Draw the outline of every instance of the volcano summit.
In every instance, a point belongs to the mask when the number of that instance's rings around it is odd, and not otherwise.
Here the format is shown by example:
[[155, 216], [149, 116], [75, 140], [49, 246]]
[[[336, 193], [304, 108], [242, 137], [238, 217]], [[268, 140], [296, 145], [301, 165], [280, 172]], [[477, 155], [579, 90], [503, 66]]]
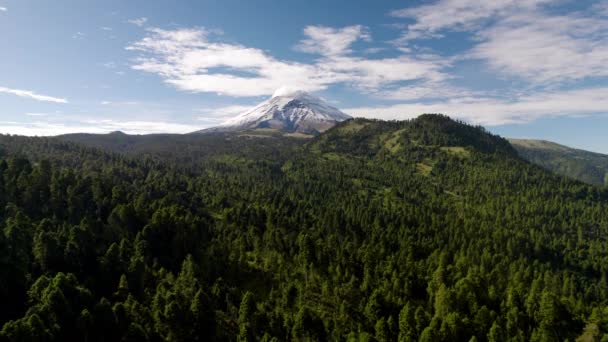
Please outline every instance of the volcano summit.
[[309, 134], [315, 134], [323, 132], [332, 127], [337, 123], [352, 118], [348, 115], [330, 105], [322, 99], [301, 90], [291, 91], [281, 88], [275, 92], [271, 98], [259, 104], [255, 107], [215, 127], [199, 131], [203, 132], [223, 132], [236, 131], [260, 128], [273, 128], [288, 132], [293, 132]]

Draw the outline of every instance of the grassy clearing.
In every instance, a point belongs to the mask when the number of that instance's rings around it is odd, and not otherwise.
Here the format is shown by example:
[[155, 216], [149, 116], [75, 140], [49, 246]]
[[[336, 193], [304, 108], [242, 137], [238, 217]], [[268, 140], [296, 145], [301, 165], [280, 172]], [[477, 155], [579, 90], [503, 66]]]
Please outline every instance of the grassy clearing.
[[395, 132], [391, 134], [390, 138], [386, 139], [384, 143], [384, 147], [392, 153], [396, 153], [400, 150], [401, 150], [402, 146], [399, 140], [400, 140], [401, 134], [404, 130], [403, 129]]
[[360, 131], [362, 129], [367, 126], [367, 123], [361, 123], [354, 121], [352, 121], [339, 128], [339, 132], [344, 133], [351, 133]]
[[459, 157], [466, 158], [470, 156], [470, 151], [469, 151], [463, 147], [459, 146], [455, 146], [451, 147], [441, 147], [440, 149], [445, 152], [446, 152], [451, 155], [452, 155]]
[[417, 173], [423, 176], [428, 177], [430, 174], [434, 166], [427, 164], [427, 162], [422, 162], [424, 163], [417, 163], [416, 165], [416, 169]]
[[302, 133], [298, 133], [297, 132], [293, 133], [286, 133], [282, 135], [286, 137], [299, 138], [306, 139], [310, 139], [314, 137], [314, 135]]

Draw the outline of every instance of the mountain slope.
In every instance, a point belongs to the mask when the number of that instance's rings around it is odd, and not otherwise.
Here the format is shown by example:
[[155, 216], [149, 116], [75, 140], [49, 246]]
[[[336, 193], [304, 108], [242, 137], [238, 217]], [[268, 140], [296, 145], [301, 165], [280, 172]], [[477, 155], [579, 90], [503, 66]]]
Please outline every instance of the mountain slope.
[[530, 161], [556, 173], [591, 184], [598, 185], [608, 185], [608, 155], [601, 154], [573, 148], [542, 140], [518, 139], [508, 139], [517, 150], [522, 157]]
[[252, 109], [213, 128], [207, 129], [199, 132], [220, 132], [237, 131], [261, 128], [273, 128], [288, 132], [294, 132], [310, 134], [316, 134], [324, 131], [332, 127], [337, 123], [352, 118], [318, 97], [302, 91], [293, 91], [291, 92], [278, 92], [271, 98], [261, 103]]

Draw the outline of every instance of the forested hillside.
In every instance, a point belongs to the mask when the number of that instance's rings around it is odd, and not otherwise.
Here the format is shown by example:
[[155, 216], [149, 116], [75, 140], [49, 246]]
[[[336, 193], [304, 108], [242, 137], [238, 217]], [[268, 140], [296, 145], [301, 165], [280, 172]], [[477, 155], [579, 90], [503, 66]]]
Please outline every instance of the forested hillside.
[[193, 341], [564, 341], [608, 339], [608, 191], [554, 175], [520, 158], [507, 140], [439, 115], [424, 115], [412, 121], [390, 122], [358, 119], [347, 121], [312, 139], [287, 138], [279, 135], [217, 134], [177, 146], [140, 147], [147, 152], [122, 153], [116, 148], [99, 149], [56, 138], [0, 137], [0, 304], [0, 341]]
[[547, 169], [559, 174], [591, 184], [598, 185], [608, 185], [608, 155], [571, 148], [551, 142], [540, 140], [516, 139], [510, 139], [510, 141], [520, 154], [524, 158]]
[[128, 135], [121, 132], [115, 132], [108, 134], [72, 134], [60, 136], [53, 140], [69, 143], [76, 143], [82, 146], [90, 147], [131, 156], [143, 157], [159, 160], [179, 167], [183, 169], [192, 167], [191, 170], [195, 171], [199, 169], [200, 161], [228, 155], [241, 157], [261, 161], [280, 161], [291, 155], [295, 149], [304, 143], [313, 136], [294, 134], [286, 134], [280, 131], [271, 129], [261, 129], [253, 131], [233, 133], [179, 134]]

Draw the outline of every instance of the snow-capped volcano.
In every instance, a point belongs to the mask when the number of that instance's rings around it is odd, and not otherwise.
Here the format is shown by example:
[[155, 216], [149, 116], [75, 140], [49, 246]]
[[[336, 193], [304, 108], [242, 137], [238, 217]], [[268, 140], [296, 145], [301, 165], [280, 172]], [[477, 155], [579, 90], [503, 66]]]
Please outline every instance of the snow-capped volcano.
[[332, 127], [337, 123], [351, 118], [351, 117], [317, 97], [303, 91], [293, 91], [282, 88], [275, 92], [272, 97], [240, 115], [225, 122], [218, 126], [204, 131], [233, 131], [260, 128], [274, 128], [289, 132], [295, 132], [311, 134], [322, 132]]

